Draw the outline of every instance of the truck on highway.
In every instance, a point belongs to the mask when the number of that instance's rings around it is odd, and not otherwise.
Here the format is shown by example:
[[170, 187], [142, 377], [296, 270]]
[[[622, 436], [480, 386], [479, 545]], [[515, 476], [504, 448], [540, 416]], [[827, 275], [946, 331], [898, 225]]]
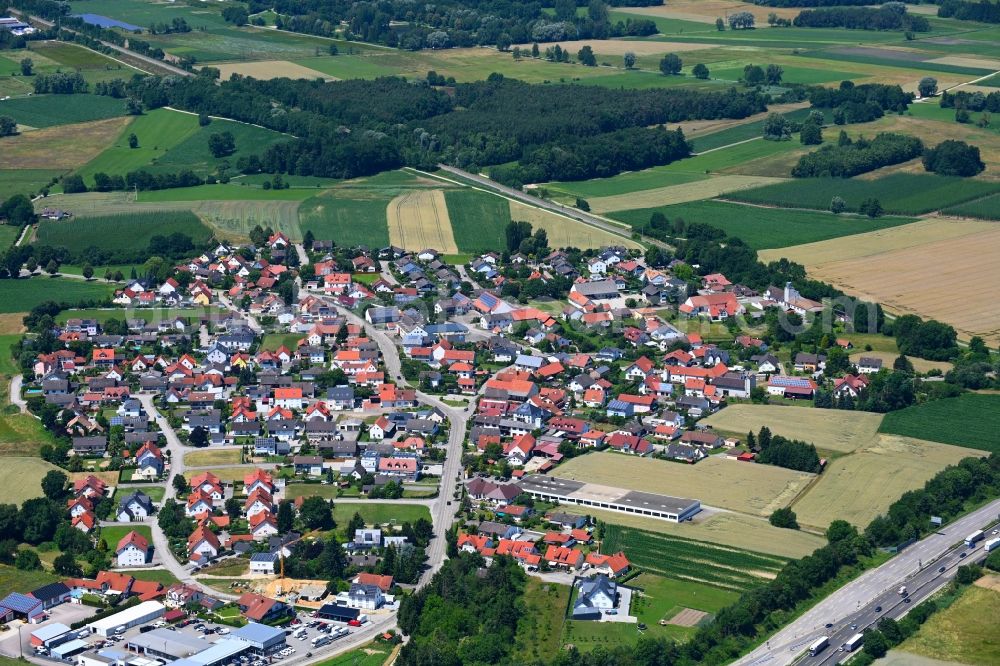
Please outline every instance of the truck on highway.
[[864, 638], [863, 634], [859, 633], [853, 636], [845, 642], [843, 647], [845, 652], [852, 652], [858, 648], [863, 642]]
[[965, 538], [965, 545], [970, 548], [974, 547], [977, 542], [983, 539], [985, 533], [981, 530], [977, 530]]
[[829, 644], [829, 637], [825, 636], [822, 636], [811, 644], [809, 647], [809, 656], [815, 656], [822, 652]]
[[995, 549], [1000, 548], [1000, 537], [992, 539], [985, 542], [984, 547], [985, 552], [991, 552]]

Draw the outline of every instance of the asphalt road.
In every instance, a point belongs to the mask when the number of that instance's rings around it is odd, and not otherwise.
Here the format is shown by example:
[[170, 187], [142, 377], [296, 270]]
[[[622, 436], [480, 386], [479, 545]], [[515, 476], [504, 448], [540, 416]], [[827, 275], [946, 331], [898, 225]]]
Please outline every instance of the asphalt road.
[[[916, 602], [918, 593], [925, 596], [939, 587], [954, 575], [953, 560], [963, 548], [954, 549], [967, 535], [992, 523], [1000, 512], [1000, 499], [968, 514], [911, 546], [881, 566], [866, 573], [833, 593], [776, 634], [767, 642], [735, 663], [747, 666], [783, 666], [791, 663], [817, 639], [834, 631], [834, 650], [857, 631], [850, 630], [850, 625], [866, 626], [873, 621], [875, 606], [882, 606], [884, 615], [891, 607], [887, 600], [898, 594], [899, 587], [904, 584], [911, 592], [911, 604]], [[940, 566], [946, 566], [945, 572], [937, 573]]]

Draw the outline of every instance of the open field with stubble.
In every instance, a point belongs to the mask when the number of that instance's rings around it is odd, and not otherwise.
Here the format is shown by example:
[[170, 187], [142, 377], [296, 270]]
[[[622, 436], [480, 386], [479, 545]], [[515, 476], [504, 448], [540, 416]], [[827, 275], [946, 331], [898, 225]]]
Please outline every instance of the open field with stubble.
[[755, 434], [765, 425], [775, 434], [812, 443], [819, 449], [843, 453], [848, 453], [870, 445], [875, 441], [883, 416], [875, 413], [819, 409], [778, 405], [763, 405], [737, 404], [726, 407], [702, 421], [715, 429], [742, 434], [744, 442], [747, 432], [752, 430]]
[[15, 136], [3, 138], [3, 148], [0, 152], [0, 169], [26, 169], [71, 170], [86, 164], [102, 152], [129, 123], [129, 119], [121, 117], [76, 124], [66, 124], [25, 132]]
[[436, 189], [428, 191], [415, 191], [395, 197], [387, 206], [386, 213], [391, 244], [405, 249], [417, 251], [426, 248], [434, 248], [444, 253], [457, 253], [458, 249], [452, 230], [443, 190]]
[[[765, 261], [785, 257], [805, 265], [811, 277], [829, 282], [849, 294], [882, 304], [890, 312], [934, 318], [954, 326], [963, 339], [977, 334], [994, 346], [1000, 339], [1000, 324], [991, 288], [1000, 278], [1000, 228], [993, 222], [934, 218], [912, 224], [856, 236], [763, 252], [760, 258]], [[977, 279], [969, 282], [968, 266], [977, 266]]]
[[266, 61], [222, 63], [217, 63], [212, 66], [220, 71], [220, 78], [224, 81], [229, 79], [232, 74], [236, 74], [251, 77], [262, 80], [285, 77], [293, 79], [310, 79], [337, 80], [337, 78], [302, 65], [285, 60], [264, 60]]
[[[964, 448], [893, 435], [878, 434], [872, 443], [850, 454], [831, 460], [822, 475], [792, 507], [800, 524], [825, 529], [833, 519], [844, 519], [860, 528], [865, 526], [906, 492], [920, 488], [931, 478], [947, 466], [958, 462], [973, 453]], [[848, 412], [852, 417], [862, 413]]]
[[769, 516], [774, 510], [788, 505], [815, 475], [770, 466], [742, 463], [717, 456], [710, 457], [693, 466], [608, 452], [602, 452], [577, 457], [561, 465], [552, 473], [557, 476], [616, 487], [697, 499], [703, 504], [758, 516]]
[[591, 210], [596, 213], [603, 213], [663, 205], [676, 204], [712, 198], [727, 193], [782, 182], [780, 178], [757, 176], [726, 175], [695, 182], [670, 186], [611, 196], [588, 199]]

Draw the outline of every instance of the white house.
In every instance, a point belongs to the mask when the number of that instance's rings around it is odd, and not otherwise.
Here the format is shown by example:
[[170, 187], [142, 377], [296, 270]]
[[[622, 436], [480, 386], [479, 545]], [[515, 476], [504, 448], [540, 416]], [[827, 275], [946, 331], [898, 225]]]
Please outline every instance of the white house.
[[131, 531], [122, 538], [119, 542], [116, 549], [116, 561], [118, 567], [142, 566], [148, 564], [150, 551], [148, 542], [146, 538], [134, 531]]

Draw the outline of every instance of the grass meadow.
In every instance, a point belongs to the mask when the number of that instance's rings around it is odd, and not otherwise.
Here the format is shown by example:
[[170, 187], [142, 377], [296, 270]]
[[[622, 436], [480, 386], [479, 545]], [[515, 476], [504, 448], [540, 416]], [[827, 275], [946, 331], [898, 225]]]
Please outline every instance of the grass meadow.
[[43, 496], [41, 484], [42, 479], [48, 472], [59, 468], [36, 457], [5, 457], [0, 468], [0, 502], [19, 505], [26, 500]]
[[981, 664], [1000, 663], [1000, 644], [996, 639], [996, 620], [1000, 607], [1000, 590], [996, 588], [995, 576], [993, 587], [974, 585], [967, 587], [951, 605], [931, 616], [918, 632], [899, 645], [897, 649], [905, 655], [913, 654], [928, 658], [926, 662], [943, 663]]
[[106, 250], [135, 250], [147, 248], [151, 238], [158, 235], [163, 236], [180, 233], [191, 237], [196, 244], [206, 242], [213, 234], [192, 212], [178, 211], [155, 212], [148, 212], [91, 217], [71, 218], [67, 221], [43, 221], [38, 226], [37, 241], [39, 245], [81, 248], [99, 245]]
[[750, 206], [721, 201], [709, 200], [610, 213], [610, 217], [624, 222], [637, 229], [643, 229], [653, 213], [660, 212], [670, 220], [681, 218], [687, 222], [705, 223], [724, 230], [728, 235], [739, 237], [755, 249], [779, 248], [882, 229], [914, 222], [914, 218], [888, 216], [876, 219], [851, 215], [835, 215], [825, 211], [788, 210]]
[[75, 95], [41, 95], [0, 101], [0, 113], [9, 116], [22, 125], [41, 128], [92, 121], [121, 116], [125, 113], [125, 101], [109, 97], [84, 94]]
[[905, 215], [919, 215], [978, 199], [1000, 191], [1000, 184], [986, 181], [924, 174], [905, 174], [899, 173], [872, 180], [825, 178], [798, 179], [728, 194], [729, 199], [751, 203], [791, 208], [828, 209], [833, 196], [841, 196], [846, 202], [849, 211], [856, 211], [863, 200], [872, 197], [877, 198], [887, 212]]
[[880, 432], [912, 437], [990, 452], [1000, 452], [1000, 439], [996, 436], [1000, 429], [1000, 395], [967, 393], [958, 397], [931, 401], [886, 414], [880, 428]]
[[419, 504], [393, 503], [368, 504], [362, 503], [336, 503], [333, 511], [334, 519], [339, 526], [345, 526], [357, 511], [368, 525], [377, 525], [392, 524], [400, 526], [405, 522], [414, 522], [422, 517], [430, 522], [430, 513], [428, 507]]
[[110, 526], [102, 527], [100, 534], [113, 552], [117, 543], [130, 532], [134, 531], [146, 538], [149, 543], [152, 543], [151, 529], [149, 525], [137, 524], [125, 526]]
[[102, 300], [110, 296], [116, 286], [95, 282], [86, 282], [75, 279], [66, 279], [44, 275], [26, 279], [0, 281], [0, 313], [17, 312], [26, 312], [43, 302], [54, 301], [74, 304], [84, 301]]

